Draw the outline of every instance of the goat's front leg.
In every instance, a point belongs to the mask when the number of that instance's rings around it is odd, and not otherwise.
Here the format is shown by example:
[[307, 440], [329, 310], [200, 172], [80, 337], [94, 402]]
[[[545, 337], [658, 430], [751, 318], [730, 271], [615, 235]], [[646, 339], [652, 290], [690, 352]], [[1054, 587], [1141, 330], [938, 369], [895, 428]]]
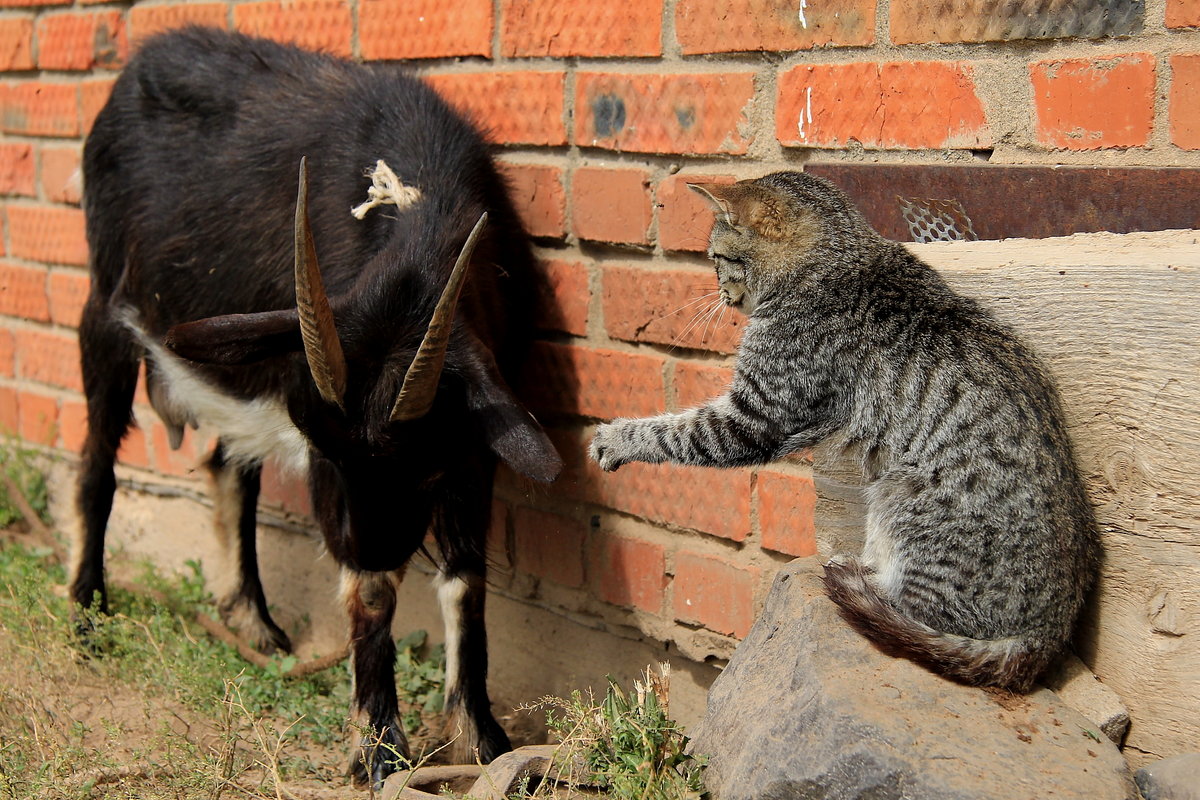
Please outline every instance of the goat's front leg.
[[455, 572], [445, 571], [437, 578], [437, 589], [445, 626], [446, 648], [446, 681], [445, 692], [446, 736], [451, 742], [450, 749], [455, 763], [490, 762], [512, 748], [508, 737], [493, 715], [486, 684], [488, 660], [484, 612], [486, 589], [482, 570], [460, 570]]
[[489, 762], [512, 748], [508, 737], [493, 715], [487, 687], [488, 653], [485, 623], [486, 579], [485, 539], [490, 520], [492, 491], [491, 476], [495, 466], [487, 462], [476, 471], [464, 470], [461, 476], [447, 482], [455, 487], [452, 497], [445, 498], [435, 516], [434, 532], [443, 556], [436, 585], [445, 627], [446, 667], [445, 704], [447, 738], [451, 741], [451, 753], [457, 763]]
[[342, 574], [343, 594], [350, 620], [350, 643], [353, 684], [350, 724], [351, 756], [348, 772], [354, 784], [361, 787], [369, 784], [377, 790], [389, 774], [405, 767], [410, 754], [407, 741], [399, 719], [394, 667], [396, 650], [390, 629], [396, 605], [396, 591], [402, 572], [363, 572], [344, 567]]

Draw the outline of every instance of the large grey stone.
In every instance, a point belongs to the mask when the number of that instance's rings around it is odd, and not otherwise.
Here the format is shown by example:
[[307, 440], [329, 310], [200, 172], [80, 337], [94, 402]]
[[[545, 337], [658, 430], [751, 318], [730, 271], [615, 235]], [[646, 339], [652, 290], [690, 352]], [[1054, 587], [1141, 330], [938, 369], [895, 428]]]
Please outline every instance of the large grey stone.
[[1049, 798], [1125, 799], [1137, 796], [1128, 768], [1115, 746], [1088, 721], [1044, 688], [1023, 696], [962, 686], [940, 677], [905, 659], [884, 655], [844, 622], [824, 593], [819, 562], [812, 557], [791, 563], [778, 573], [763, 614], [710, 690], [707, 715], [693, 734], [692, 751], [709, 757], [706, 783], [718, 800], [799, 800], [821, 798], [844, 800], [1045, 800]]
[[1138, 770], [1135, 776], [1136, 783], [1145, 800], [1200, 800], [1200, 753], [1192, 753], [1167, 758]]

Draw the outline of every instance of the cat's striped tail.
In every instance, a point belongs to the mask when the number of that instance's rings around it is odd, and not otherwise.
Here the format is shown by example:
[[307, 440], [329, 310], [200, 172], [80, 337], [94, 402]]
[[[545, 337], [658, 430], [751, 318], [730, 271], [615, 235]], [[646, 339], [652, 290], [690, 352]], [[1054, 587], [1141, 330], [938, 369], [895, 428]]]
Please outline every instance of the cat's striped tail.
[[855, 559], [838, 560], [825, 565], [824, 582], [828, 595], [840, 608], [844, 617], [858, 630], [886, 651], [894, 651], [954, 680], [978, 686], [996, 686], [1020, 692], [1027, 691], [1054, 654], [1037, 645], [1035, 638], [1013, 637], [985, 640], [941, 632], [905, 616], [883, 597], [869, 579], [867, 569]]

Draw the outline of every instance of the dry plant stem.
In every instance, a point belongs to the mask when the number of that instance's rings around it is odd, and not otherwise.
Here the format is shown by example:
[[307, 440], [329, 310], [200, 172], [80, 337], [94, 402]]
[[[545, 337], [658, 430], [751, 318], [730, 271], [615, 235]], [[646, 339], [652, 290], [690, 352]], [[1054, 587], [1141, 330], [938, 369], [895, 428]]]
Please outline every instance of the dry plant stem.
[[128, 779], [152, 779], [164, 777], [170, 777], [174, 774], [171, 770], [141, 766], [127, 766], [123, 767], [89, 769], [71, 776], [64, 781], [64, 786], [69, 789], [79, 789], [90, 783], [94, 786], [109, 783], [114, 783]]
[[[68, 557], [56, 535], [42, 520], [29, 503], [23, 492], [9, 474], [3, 473], [4, 484], [10, 498], [30, 526], [30, 535], [44, 545], [51, 548], [60, 563], [67, 563]], [[226, 625], [202, 613], [195, 613], [191, 619], [212, 636], [236, 649], [242, 658], [260, 668], [266, 668], [273, 660], [259, 652]], [[337, 665], [348, 657], [348, 647], [343, 647], [337, 652], [297, 664], [282, 673], [283, 677], [298, 678], [317, 673]], [[119, 580], [113, 580], [112, 585], [131, 593], [145, 596], [160, 603], [166, 603], [166, 598], [159, 592]]]

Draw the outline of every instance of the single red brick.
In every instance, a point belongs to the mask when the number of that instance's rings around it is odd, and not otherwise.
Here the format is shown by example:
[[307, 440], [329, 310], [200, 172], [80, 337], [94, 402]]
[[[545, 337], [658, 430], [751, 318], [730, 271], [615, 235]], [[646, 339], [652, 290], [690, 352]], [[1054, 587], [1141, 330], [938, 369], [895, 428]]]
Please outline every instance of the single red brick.
[[679, 0], [676, 6], [676, 32], [684, 54], [744, 51], [790, 51], [825, 46], [864, 46], [874, 42], [875, 0], [824, 0], [812, 3], [782, 3], [777, 0]]
[[749, 132], [749, 112], [754, 95], [754, 75], [750, 72], [713, 74], [628, 74], [582, 73], [577, 75], [574, 138], [579, 146], [642, 152], [700, 154], [718, 153], [745, 154], [754, 138]]
[[636, 608], [656, 614], [661, 613], [666, 582], [665, 552], [662, 546], [641, 541], [610, 536], [597, 536], [588, 550], [588, 572], [595, 590], [602, 600], [611, 604]]
[[20, 425], [18, 396], [16, 390], [8, 387], [0, 387], [0, 436], [6, 437], [18, 435]]
[[527, 364], [527, 380], [523, 383], [530, 388], [531, 399], [539, 410], [591, 417], [642, 416], [661, 412], [665, 409], [663, 375], [664, 360], [660, 357], [540, 342], [535, 344]]
[[140, 427], [131, 426], [126, 432], [117, 453], [117, 459], [121, 464], [146, 469], [150, 468], [150, 460], [145, 433]]
[[868, 148], [894, 149], [987, 148], [992, 142], [983, 107], [976, 93], [972, 65], [964, 62], [898, 62], [892, 63], [805, 64], [781, 74], [778, 85], [776, 137], [783, 145], [807, 147], [848, 147], [853, 140]]
[[73, 338], [42, 330], [17, 330], [14, 335], [18, 355], [19, 373], [21, 377], [63, 388], [79, 391], [83, 389], [80, 371], [80, 359], [77, 341]]
[[17, 393], [19, 419], [18, 430], [20, 437], [27, 442], [35, 444], [53, 446], [57, 438], [58, 403], [55, 398], [23, 391]]
[[723, 303], [717, 294], [718, 285], [712, 269], [659, 269], [636, 266], [606, 266], [603, 275], [603, 306], [606, 331], [613, 338], [630, 341], [647, 342], [730, 353], [734, 352], [746, 323], [746, 317]]
[[46, 199], [52, 202], [65, 203], [78, 205], [81, 198], [82, 180], [80, 170], [80, 151], [78, 147], [44, 145], [40, 151], [42, 189]]
[[751, 476], [748, 470], [699, 467], [683, 467], [667, 464], [650, 465], [638, 463], [628, 464], [611, 473], [604, 473], [589, 459], [585, 474], [590, 474], [590, 482], [585, 487], [588, 499], [652, 521], [697, 531], [738, 542], [743, 541], [750, 531], [750, 508]]
[[1171, 141], [1179, 147], [1192, 150], [1200, 149], [1200, 54], [1173, 55], [1170, 61], [1172, 74], [1169, 107]]
[[897, 44], [1007, 41], [1025, 39], [1082, 38], [1094, 39], [1141, 34], [1144, 26], [1145, 4], [1139, 0], [1106, 0], [1102, 7], [1093, 0], [1056, 0], [1052, 2], [1021, 2], [998, 4], [991, 0], [943, 0], [933, 3], [923, 0], [894, 0], [888, 9], [891, 40]]
[[586, 337], [588, 311], [590, 300], [589, 277], [587, 267], [581, 263], [556, 260], [544, 260], [538, 262], [536, 325], [543, 330], [554, 330]]
[[53, 323], [74, 327], [78, 327], [90, 285], [88, 273], [74, 270], [55, 270], [50, 273], [48, 293], [50, 319]]
[[477, 124], [493, 142], [504, 144], [520, 144], [554, 146], [566, 144], [566, 130], [564, 120], [564, 100], [565, 74], [561, 72], [524, 72], [460, 73], [428, 75], [423, 78], [454, 107]]
[[515, 544], [516, 566], [521, 571], [568, 587], [577, 588], [582, 586], [584, 581], [583, 548], [587, 533], [586, 525], [576, 520], [556, 514], [527, 508], [518, 508], [515, 515]]
[[76, 400], [65, 399], [61, 401], [59, 413], [59, 447], [65, 450], [76, 453], [81, 452], [85, 441], [88, 427], [86, 403]]
[[259, 2], [240, 3], [233, 6], [234, 28], [241, 32], [346, 57], [352, 54], [351, 40], [353, 27], [351, 11], [347, 0], [263, 0]]
[[0, 0], [0, 8], [21, 8], [37, 6], [48, 6], [69, 5], [73, 0]]
[[558, 58], [574, 56], [660, 56], [662, 52], [661, 34], [662, 0], [627, 3], [599, 3], [584, 0], [502, 0], [501, 50], [504, 56]]
[[566, 197], [563, 185], [563, 171], [560, 167], [532, 164], [522, 164], [500, 161], [498, 167], [507, 184], [512, 199], [526, 231], [533, 237], [561, 238], [565, 232]]
[[229, 6], [225, 3], [202, 3], [184, 2], [165, 5], [148, 5], [141, 3], [134, 5], [129, 12], [129, 38], [136, 43], [155, 34], [191, 25], [199, 25], [224, 29], [228, 29]]
[[491, 0], [460, 0], [454, 3], [446, 3], [441, 0], [360, 0], [359, 11], [360, 42], [363, 59], [407, 59], [470, 56], [490, 56], [492, 51], [493, 17]]
[[0, 143], [0, 194], [33, 196], [36, 192], [33, 146], [26, 143], [7, 143]]
[[18, 206], [10, 205], [7, 209], [12, 256], [20, 258], [50, 263], [87, 266], [87, 246], [84, 225], [84, 217], [82, 209], [50, 206]]
[[759, 471], [757, 478], [758, 516], [762, 536], [761, 543], [763, 548], [798, 557], [813, 555], [817, 552], [814, 522], [816, 493], [812, 478], [808, 476], [798, 476], [779, 472]]
[[1200, 0], [1167, 0], [1165, 15], [1165, 23], [1167, 27], [1175, 28], [1184, 27], [1200, 27]]
[[1150, 53], [1134, 53], [1110, 57], [1044, 61], [1029, 65], [1037, 113], [1037, 140], [1041, 145], [1072, 150], [1090, 150], [1114, 147], [1139, 147], [1148, 144], [1154, 118], [1155, 58]]
[[735, 179], [726, 175], [673, 175], [659, 184], [657, 194], [659, 209], [659, 242], [665, 250], [675, 250], [701, 252], [706, 251], [715, 217], [712, 207], [706, 199], [687, 187], [687, 183], [731, 183]]
[[82, 13], [71, 12], [39, 17], [37, 28], [38, 48], [38, 66], [42, 69], [75, 70], [87, 70], [94, 67], [118, 68], [126, 61], [128, 50], [124, 22], [120, 11], [98, 11]]
[[301, 475], [283, 473], [278, 467], [269, 464], [263, 469], [262, 482], [262, 497], [265, 502], [280, 506], [286, 511], [304, 516], [311, 516], [312, 512], [311, 500], [306, 478]]
[[717, 633], [743, 638], [748, 634], [755, 618], [754, 594], [760, 573], [760, 569], [738, 567], [718, 558], [681, 551], [675, 557], [675, 575], [673, 583], [673, 605], [675, 618], [682, 622], [701, 625]]
[[592, 434], [580, 435], [552, 430], [552, 439], [564, 462], [564, 471], [555, 484], [564, 494], [581, 501], [605, 506], [658, 523], [701, 532], [738, 542], [745, 540], [750, 531], [750, 504], [752, 476], [749, 470], [674, 466], [669, 464], [651, 465], [635, 463], [626, 465], [611, 473], [604, 472], [586, 455]]
[[151, 439], [154, 457], [153, 461], [156, 472], [179, 477], [200, 477], [199, 469], [206, 453], [197, 450], [194, 431], [185, 428], [185, 435], [178, 450], [171, 450], [166, 427], [157, 419], [151, 426]]
[[674, 372], [675, 404], [677, 408], [684, 409], [697, 407], [724, 393], [732, 380], [733, 372], [732, 368], [688, 361], [681, 361], [676, 364]]
[[571, 189], [573, 232], [582, 239], [609, 242], [650, 244], [649, 229], [652, 213], [648, 171], [638, 169], [614, 169], [599, 167], [580, 167], [574, 172]]
[[0, 19], [0, 71], [22, 71], [34, 69], [34, 62], [32, 57], [33, 19], [28, 17], [8, 17]]
[[57, 84], [41, 82], [25, 82], [2, 86], [0, 117], [4, 132], [37, 136], [77, 137], [80, 132], [77, 88], [75, 84]]
[[11, 378], [15, 376], [15, 340], [11, 330], [0, 328], [0, 375]]
[[116, 79], [96, 79], [82, 82], [80, 86], [80, 114], [85, 135], [90, 131], [96, 117], [107, 103]]
[[47, 294], [47, 272], [45, 268], [21, 266], [0, 262], [0, 314], [15, 316], [38, 321], [46, 321], [50, 319]]

